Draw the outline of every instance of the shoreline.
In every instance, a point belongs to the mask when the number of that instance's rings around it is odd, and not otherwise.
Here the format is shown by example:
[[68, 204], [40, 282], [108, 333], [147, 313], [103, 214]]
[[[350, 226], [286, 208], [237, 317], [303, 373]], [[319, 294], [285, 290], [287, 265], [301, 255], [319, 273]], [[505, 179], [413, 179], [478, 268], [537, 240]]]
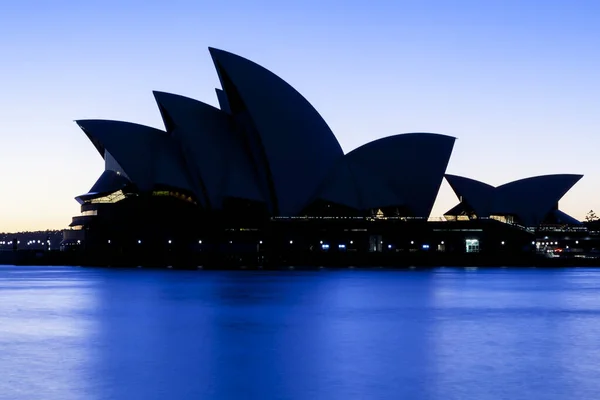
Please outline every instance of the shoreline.
[[600, 266], [600, 258], [550, 258], [534, 254], [454, 254], [434, 253], [413, 255], [396, 253], [388, 254], [299, 254], [273, 255], [210, 253], [180, 254], [103, 254], [56, 251], [35, 251], [21, 250], [0, 252], [0, 264], [20, 266], [76, 266], [126, 268], [138, 267], [164, 269], [168, 268], [186, 270], [206, 269], [211, 270], [251, 270], [314, 269], [324, 268], [337, 269], [357, 268], [422, 269], [443, 267], [520, 268], [559, 268]]

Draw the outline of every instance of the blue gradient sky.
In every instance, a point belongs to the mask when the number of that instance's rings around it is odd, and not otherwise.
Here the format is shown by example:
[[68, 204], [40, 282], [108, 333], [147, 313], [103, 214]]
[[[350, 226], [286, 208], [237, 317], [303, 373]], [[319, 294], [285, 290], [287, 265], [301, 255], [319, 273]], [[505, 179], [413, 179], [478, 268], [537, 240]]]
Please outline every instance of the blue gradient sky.
[[[586, 176], [561, 200], [561, 209], [581, 219], [591, 207], [599, 211], [600, 167], [597, 154], [600, 147], [600, 1], [506, 0], [320, 1], [213, 1], [20, 1], [5, 5], [0, 16], [1, 137], [0, 148], [0, 181], [3, 194], [0, 209], [0, 231], [65, 227], [80, 210], [73, 197], [86, 192], [103, 170], [103, 160], [72, 120], [90, 118], [125, 120], [163, 128], [151, 91], [160, 90], [185, 95], [216, 105], [214, 89], [219, 83], [206, 47], [213, 46], [245, 56], [278, 74], [307, 97], [329, 123], [346, 152], [372, 139], [399, 133], [421, 131], [442, 133], [458, 137], [447, 173], [464, 175], [496, 185], [531, 175], [558, 173], [581, 173]], [[458, 201], [444, 181], [432, 216], [439, 216]]]

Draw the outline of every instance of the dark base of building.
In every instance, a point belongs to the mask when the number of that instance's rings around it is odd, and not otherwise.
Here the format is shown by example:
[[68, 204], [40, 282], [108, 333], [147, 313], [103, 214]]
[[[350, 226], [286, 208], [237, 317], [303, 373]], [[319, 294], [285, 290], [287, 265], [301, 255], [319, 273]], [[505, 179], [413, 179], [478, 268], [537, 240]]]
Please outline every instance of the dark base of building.
[[464, 267], [565, 267], [600, 266], [600, 258], [549, 258], [536, 253], [514, 254], [447, 254], [442, 253], [414, 254], [377, 253], [365, 254], [292, 254], [273, 256], [250, 254], [201, 253], [184, 255], [178, 254], [147, 255], [133, 254], [97, 254], [90, 252], [72, 252], [56, 251], [34, 252], [23, 250], [24, 251], [0, 252], [0, 264], [40, 266], [80, 266], [130, 268], [169, 268], [185, 270], [207, 269], [212, 270], [230, 270], [251, 269], [262, 270], [335, 268], [399, 268]]
[[600, 260], [594, 259], [596, 249], [600, 248], [600, 237], [587, 231], [579, 231], [568, 228], [556, 228], [535, 231], [490, 219], [484, 220], [444, 222], [429, 222], [421, 220], [345, 218], [279, 218], [248, 228], [240, 228], [240, 221], [227, 222], [195, 223], [184, 229], [177, 225], [140, 223], [115, 226], [109, 223], [82, 230], [66, 230], [62, 247], [64, 251], [38, 256], [20, 256], [21, 263], [36, 263], [40, 265], [71, 265], [195, 269], [229, 269], [252, 268], [261, 269], [339, 267], [385, 267], [396, 268], [454, 266], [559, 266], [600, 265]]

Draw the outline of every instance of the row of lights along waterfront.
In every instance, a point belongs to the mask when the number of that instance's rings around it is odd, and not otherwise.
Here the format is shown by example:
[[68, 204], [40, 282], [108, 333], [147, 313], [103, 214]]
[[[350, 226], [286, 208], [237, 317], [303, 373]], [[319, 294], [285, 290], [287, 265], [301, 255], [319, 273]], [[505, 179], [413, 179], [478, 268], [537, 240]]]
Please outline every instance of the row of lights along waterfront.
[[[136, 243], [141, 244], [142, 243], [142, 239], [138, 239]], [[173, 243], [172, 239], [167, 241], [168, 245]], [[258, 244], [263, 244], [263, 240], [259, 240]], [[289, 240], [289, 244], [294, 244], [293, 240]], [[441, 241], [440, 244], [444, 246], [445, 241]], [[410, 244], [414, 246], [414, 241], [411, 241]], [[354, 242], [349, 240], [349, 244], [353, 244]], [[110, 239], [107, 241], [109, 245], [111, 241]], [[324, 242], [320, 240], [320, 244], [324, 244]], [[202, 244], [202, 240], [201, 240], [197, 243]], [[76, 242], [81, 243], [81, 239]], [[229, 241], [229, 243], [233, 243], [233, 241]], [[4, 244], [4, 242], [0, 242], [0, 244]], [[12, 242], [7, 243], [11, 245]], [[380, 243], [383, 244], [383, 241]], [[504, 244], [504, 242], [501, 243]], [[392, 245], [387, 245], [390, 246]]]
[[[329, 248], [329, 244], [325, 243], [321, 240], [320, 243], [325, 248]], [[423, 244], [423, 249], [428, 249], [430, 244]], [[170, 239], [166, 241], [169, 244], [173, 244], [173, 240]], [[142, 240], [138, 238], [137, 243], [142, 245]], [[345, 248], [346, 244], [340, 244], [339, 247], [341, 248]], [[12, 242], [4, 243], [6, 242], [0, 242], [0, 244], [12, 244]], [[392, 244], [388, 244], [388, 248], [390, 249], [394, 246]], [[292, 244], [295, 242], [291, 239], [288, 244]], [[446, 243], [442, 240], [439, 245], [443, 245]], [[106, 243], [111, 244], [111, 240], [109, 238]], [[263, 244], [263, 240], [259, 240], [258, 244]], [[350, 240], [348, 244], [354, 244], [354, 241]], [[415, 244], [414, 241], [410, 241], [411, 246]], [[77, 240], [77, 244], [81, 244], [81, 240]], [[198, 240], [198, 244], [202, 244], [202, 240]], [[501, 244], [505, 246], [505, 241], [502, 241]], [[233, 241], [230, 240], [229, 243], [233, 245]], [[383, 245], [384, 243], [383, 241], [379, 242]], [[533, 241], [532, 244], [536, 244]], [[548, 243], [552, 245], [552, 242]], [[37, 242], [40, 243], [40, 241]], [[558, 242], [555, 243], [558, 244]]]
[[[536, 244], [539, 245], [558, 245], [558, 242], [532, 242], [532, 245]], [[27, 245], [34, 244], [42, 244], [42, 241], [38, 240], [28, 241]], [[13, 241], [0, 241], [0, 245], [7, 245], [13, 244]], [[172, 244], [173, 240], [167, 240], [168, 244]], [[143, 243], [140, 238], [137, 242], [139, 244]], [[410, 241], [410, 245], [414, 245], [415, 241]], [[440, 244], [444, 246], [445, 241], [441, 241]], [[505, 241], [501, 241], [501, 245], [505, 245]], [[202, 245], [202, 240], [199, 240], [198, 243]], [[290, 240], [289, 243], [293, 245], [293, 240]], [[258, 244], [263, 244], [262, 239]], [[579, 244], [579, 241], [575, 241], [575, 244]], [[76, 242], [81, 243], [81, 239]], [[353, 240], [348, 243], [353, 244]], [[111, 240], [106, 241], [110, 244]], [[17, 241], [17, 244], [20, 244], [20, 241]], [[323, 244], [323, 241], [320, 241], [320, 244]], [[50, 241], [48, 240], [45, 242], [50, 243]], [[383, 244], [383, 241], [380, 243]], [[232, 243], [232, 241], [229, 242]]]
[[[44, 242], [40, 240], [34, 241], [36, 240], [32, 240], [27, 242], [27, 245], [44, 244]], [[12, 245], [13, 243], [13, 241], [0, 241], [0, 245]], [[50, 245], [52, 241], [48, 240], [47, 239], [46, 244]], [[19, 239], [16, 244], [20, 244], [21, 243]]]
[[[532, 245], [536, 244], [539, 245], [558, 245], [558, 242], [532, 242]], [[0, 245], [13, 244], [13, 241], [0, 241]], [[27, 245], [36, 244], [36, 240], [32, 241], [28, 241]], [[136, 243], [140, 244], [142, 243], [142, 239], [138, 239]], [[173, 241], [169, 239], [167, 243], [172, 245]], [[258, 244], [263, 244], [263, 240], [259, 240]], [[439, 244], [443, 245], [446, 243], [442, 240]], [[110, 239], [106, 242], [109, 244], [112, 244]], [[77, 240], [77, 244], [81, 244], [81, 240]], [[414, 245], [414, 241], [410, 241], [410, 245]], [[505, 241], [501, 241], [501, 245], [505, 245]], [[39, 240], [37, 240], [37, 244], [43, 243]], [[199, 240], [197, 243], [202, 244], [202, 240]], [[293, 240], [290, 240], [288, 243], [293, 244]], [[389, 244], [388, 247], [391, 248], [392, 244]], [[323, 241], [320, 241], [320, 244], [324, 244]], [[46, 242], [50, 245], [50, 240]], [[348, 243], [353, 244], [353, 240]], [[20, 244], [20, 241], [17, 241], [17, 244]], [[575, 244], [578, 244], [578, 241], [575, 241]], [[381, 245], [385, 242], [381, 241]], [[228, 242], [233, 243], [233, 240]], [[428, 246], [426, 243], [424, 246]]]

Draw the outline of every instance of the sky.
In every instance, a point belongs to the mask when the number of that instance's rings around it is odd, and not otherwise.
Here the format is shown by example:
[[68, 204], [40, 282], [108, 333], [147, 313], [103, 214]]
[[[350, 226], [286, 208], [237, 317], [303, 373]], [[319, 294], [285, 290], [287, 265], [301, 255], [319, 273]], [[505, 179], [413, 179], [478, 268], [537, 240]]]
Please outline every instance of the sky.
[[[104, 169], [103, 160], [73, 120], [92, 118], [121, 120], [164, 128], [151, 90], [172, 92], [217, 105], [214, 88], [220, 86], [207, 47], [225, 49], [257, 62], [286, 80], [309, 100], [328, 123], [346, 152], [374, 139], [400, 133], [429, 132], [446, 134], [458, 138], [446, 173], [461, 175], [497, 185], [528, 176], [558, 173], [576, 173], [586, 175], [560, 202], [561, 209], [581, 220], [590, 209], [600, 210], [600, 134], [600, 2], [571, 0], [388, 0], [311, 0], [113, 1], [21, 0], [3, 5], [0, 15], [0, 188], [0, 231], [63, 229], [80, 210], [74, 197], [87, 192]], [[431, 216], [440, 216], [459, 201], [447, 183], [443, 183]]]

